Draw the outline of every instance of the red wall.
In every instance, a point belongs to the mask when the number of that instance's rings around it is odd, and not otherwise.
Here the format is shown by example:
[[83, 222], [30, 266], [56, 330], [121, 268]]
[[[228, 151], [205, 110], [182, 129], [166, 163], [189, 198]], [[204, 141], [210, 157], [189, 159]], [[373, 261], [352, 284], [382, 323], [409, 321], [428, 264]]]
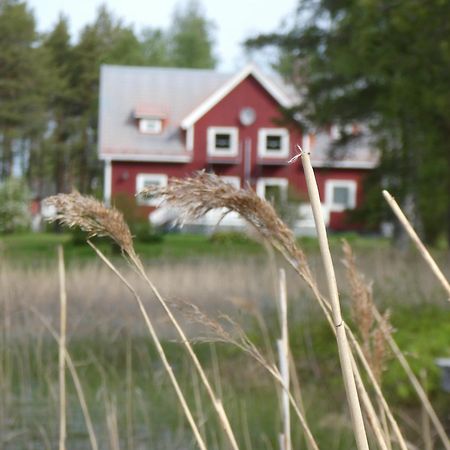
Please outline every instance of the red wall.
[[[301, 192], [306, 193], [306, 186], [301, 163], [276, 165], [262, 164], [258, 162], [257, 153], [257, 143], [258, 129], [269, 127], [284, 127], [275, 121], [280, 118], [279, 105], [252, 76], [249, 76], [221, 101], [209, 111], [194, 125], [194, 149], [192, 162], [186, 163], [125, 162], [119, 161], [112, 161], [112, 196], [122, 193], [135, 194], [136, 184], [136, 175], [140, 173], [159, 174], [164, 173], [171, 177], [184, 177], [204, 168], [212, 170], [219, 175], [238, 176], [244, 181], [244, 167], [241, 147], [240, 156], [231, 164], [220, 164], [208, 161], [207, 152], [207, 127], [212, 126], [227, 126], [238, 127], [240, 148], [248, 137], [251, 141], [251, 185], [255, 189], [257, 177], [279, 177], [288, 178], [290, 186]], [[356, 181], [358, 186], [357, 197], [357, 205], [362, 200], [361, 181], [364, 176], [365, 170], [335, 169], [315, 169], [320, 194], [323, 201], [325, 180], [330, 178]], [[239, 112], [244, 107], [252, 107], [257, 113], [256, 121], [250, 127], [243, 127], [239, 121]], [[332, 213], [330, 217], [330, 228], [337, 230], [350, 229], [345, 219], [345, 213]], [[292, 157], [296, 152], [296, 145], [302, 142], [301, 129], [290, 127], [290, 152]]]

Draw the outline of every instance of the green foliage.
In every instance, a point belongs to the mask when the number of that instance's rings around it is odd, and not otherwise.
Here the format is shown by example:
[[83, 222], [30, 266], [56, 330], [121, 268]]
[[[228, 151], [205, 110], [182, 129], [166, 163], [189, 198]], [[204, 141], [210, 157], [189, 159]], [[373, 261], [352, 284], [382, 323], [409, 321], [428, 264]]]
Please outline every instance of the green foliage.
[[[450, 335], [450, 312], [446, 309], [433, 306], [421, 305], [420, 314], [417, 314], [417, 309], [408, 308], [396, 309], [392, 317], [392, 322], [396, 330], [394, 337], [407, 358], [415, 374], [420, 378], [422, 372], [427, 374], [427, 390], [430, 396], [437, 399], [442, 392], [441, 383], [441, 371], [437, 366], [435, 360], [441, 357], [450, 357], [450, 350], [447, 339]], [[416, 393], [408, 381], [399, 363], [392, 360], [383, 378], [383, 383], [387, 390], [395, 397], [395, 401], [416, 402]]]
[[42, 64], [42, 51], [37, 45], [37, 37], [33, 15], [27, 8], [26, 3], [10, 0], [1, 0], [0, 5], [0, 146], [0, 180], [4, 180], [11, 175], [14, 162], [14, 151], [27, 141], [29, 145], [33, 142], [37, 133], [43, 132], [45, 123], [45, 112], [44, 92], [46, 84], [45, 68]]
[[148, 220], [143, 220], [141, 221], [135, 221], [131, 227], [131, 231], [134, 237], [137, 242], [146, 243], [160, 243], [163, 239], [163, 235], [161, 231], [156, 230]]
[[175, 11], [169, 33], [170, 38], [171, 64], [177, 67], [198, 68], [213, 68], [217, 62], [212, 52], [213, 43], [212, 34], [213, 24], [205, 18], [201, 10], [198, 0], [189, 0], [184, 8], [178, 7]]
[[23, 180], [13, 178], [9, 178], [0, 185], [0, 234], [26, 230], [30, 225], [29, 201], [30, 197], [29, 192]]
[[245, 244], [249, 242], [249, 238], [241, 232], [231, 231], [226, 232], [224, 231], [216, 231], [209, 237], [209, 241], [215, 244], [222, 245], [229, 245], [240, 244], [244, 243]]
[[302, 91], [302, 104], [292, 113], [301, 111], [305, 124], [326, 125], [332, 123], [343, 126], [356, 122], [366, 124], [381, 154], [381, 165], [372, 178], [370, 187], [375, 193], [370, 193], [365, 212], [373, 222], [380, 219], [380, 185], [389, 188], [401, 203], [413, 204], [417, 227], [422, 229], [426, 239], [432, 243], [444, 232], [450, 233], [450, 203], [447, 198], [450, 188], [450, 153], [448, 149], [450, 94], [448, 87], [448, 69], [450, 62], [450, 34], [448, 30], [449, 1], [433, 0], [425, 2], [417, 0], [390, 3], [383, 0], [351, 1], [307, 0], [300, 4], [294, 26], [279, 33], [257, 37], [246, 42], [249, 47], [259, 48], [271, 45], [279, 49], [278, 68], [287, 79], [300, 83]]
[[177, 8], [173, 17], [173, 21], [168, 30], [146, 28], [138, 35], [132, 27], [113, 15], [105, 6], [99, 7], [96, 18], [82, 29], [77, 40], [70, 36], [67, 20], [62, 14], [52, 30], [40, 37], [36, 31], [33, 14], [24, 1], [10, 0], [0, 0], [0, 181], [11, 175], [13, 166], [20, 161], [23, 174], [38, 198], [57, 192], [66, 192], [75, 187], [83, 193], [93, 193], [101, 187], [102, 165], [98, 159], [97, 145], [99, 76], [101, 64], [148, 65], [153, 66], [214, 67], [212, 28], [197, 3], [191, 2], [184, 8]]

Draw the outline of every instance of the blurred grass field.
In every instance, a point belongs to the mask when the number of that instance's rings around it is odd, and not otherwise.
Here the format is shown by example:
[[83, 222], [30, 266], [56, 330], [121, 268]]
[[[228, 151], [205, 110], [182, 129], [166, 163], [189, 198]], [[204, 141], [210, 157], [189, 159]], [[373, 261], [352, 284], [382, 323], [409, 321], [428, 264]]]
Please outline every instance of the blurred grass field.
[[[88, 245], [74, 245], [71, 234], [25, 234], [1, 238], [0, 295], [1, 329], [0, 364], [0, 421], [1, 449], [51, 449], [56, 445], [58, 432], [58, 347], [42, 322], [42, 317], [57, 330], [59, 316], [56, 244], [63, 243], [67, 261], [68, 325], [67, 348], [75, 363], [86, 397], [100, 448], [114, 448], [115, 433], [122, 449], [190, 449], [196, 446], [132, 298], [110, 271], [97, 260]], [[238, 439], [245, 449], [276, 449], [280, 430], [279, 389], [262, 368], [231, 345], [214, 342], [214, 337], [200, 324], [190, 321], [183, 311], [183, 302], [192, 303], [214, 319], [226, 313], [242, 326], [256, 346], [269, 358], [279, 333], [273, 265], [263, 246], [244, 237], [231, 234], [208, 236], [170, 234], [153, 243], [136, 243], [137, 250], [145, 260], [149, 275], [175, 310], [191, 339], [207, 338], [194, 346], [216, 390], [220, 393]], [[434, 361], [436, 357], [450, 356], [450, 310], [442, 292], [420, 257], [413, 252], [404, 255], [390, 248], [387, 241], [350, 235], [360, 269], [373, 284], [374, 297], [381, 310], [390, 309], [396, 338], [417, 374], [426, 373], [428, 394], [445, 425], [449, 427], [450, 400], [440, 387], [440, 373]], [[322, 449], [348, 450], [354, 443], [346, 411], [342, 383], [334, 338], [307, 288], [293, 273], [288, 271], [288, 286], [290, 341], [309, 422]], [[111, 244], [102, 241], [101, 248], [115, 260], [139, 289], [199, 423], [211, 449], [225, 449], [226, 445], [210, 405], [183, 351], [163, 314], [146, 287], [125, 263], [119, 263], [119, 256]], [[383, 388], [400, 419], [400, 424], [412, 442], [421, 442], [420, 406], [400, 367], [390, 357], [384, 377]], [[68, 407], [68, 449], [89, 448], [86, 429], [71, 377], [67, 373]], [[349, 319], [349, 289], [345, 280], [340, 247], [342, 236], [334, 236], [331, 241], [345, 316]], [[314, 239], [304, 239], [299, 241], [307, 253], [310, 264], [322, 287], [320, 259]], [[296, 423], [293, 427], [294, 448], [305, 448], [302, 435]], [[445, 272], [449, 274], [448, 254], [441, 252], [436, 255]]]

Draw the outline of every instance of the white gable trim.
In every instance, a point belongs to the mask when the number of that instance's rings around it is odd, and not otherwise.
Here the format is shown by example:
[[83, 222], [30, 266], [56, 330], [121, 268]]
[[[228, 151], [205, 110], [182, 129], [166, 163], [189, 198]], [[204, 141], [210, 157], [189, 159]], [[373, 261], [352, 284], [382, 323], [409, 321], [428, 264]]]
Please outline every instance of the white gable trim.
[[292, 102], [286, 94], [274, 83], [259, 71], [257, 67], [252, 64], [249, 64], [241, 71], [229, 80], [217, 90], [180, 122], [183, 129], [187, 129], [200, 119], [205, 114], [213, 107], [217, 104], [248, 76], [252, 75], [279, 104], [285, 108], [292, 106]]

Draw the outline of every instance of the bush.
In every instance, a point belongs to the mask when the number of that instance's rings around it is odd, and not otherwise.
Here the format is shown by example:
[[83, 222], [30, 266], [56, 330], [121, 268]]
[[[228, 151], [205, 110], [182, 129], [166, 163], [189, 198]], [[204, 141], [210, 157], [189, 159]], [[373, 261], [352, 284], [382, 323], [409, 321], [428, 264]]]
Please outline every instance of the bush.
[[152, 226], [150, 222], [146, 220], [137, 220], [132, 223], [130, 227], [132, 233], [136, 241], [146, 243], [156, 243], [161, 242], [163, 238], [163, 234]]
[[0, 233], [9, 233], [29, 229], [31, 222], [31, 217], [29, 207], [30, 194], [24, 181], [20, 179], [10, 177], [0, 185]]

